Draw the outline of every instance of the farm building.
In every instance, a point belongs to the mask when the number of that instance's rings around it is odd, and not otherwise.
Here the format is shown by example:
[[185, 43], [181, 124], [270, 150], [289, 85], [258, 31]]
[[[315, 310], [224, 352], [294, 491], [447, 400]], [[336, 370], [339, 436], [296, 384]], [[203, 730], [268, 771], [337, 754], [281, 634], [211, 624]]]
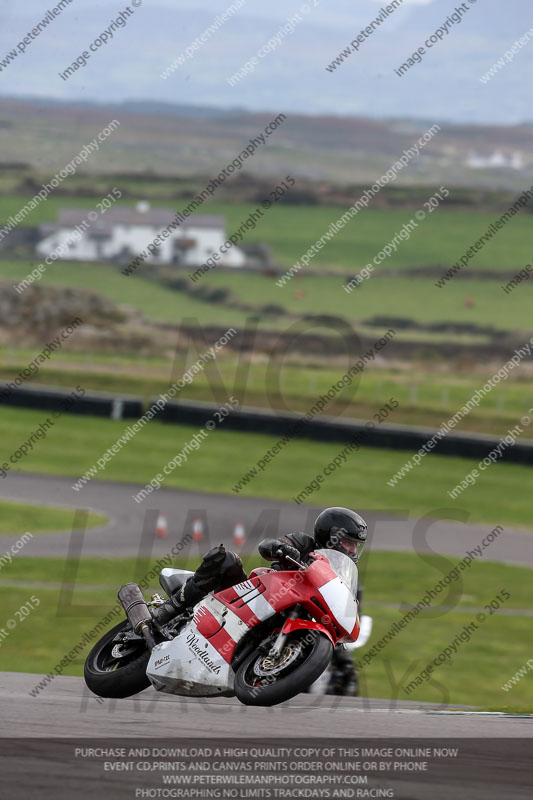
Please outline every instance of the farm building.
[[[169, 209], [151, 209], [148, 203], [138, 203], [135, 208], [114, 206], [93, 221], [96, 212], [82, 209], [60, 209], [58, 223], [40, 225], [39, 232], [40, 239], [36, 247], [38, 256], [47, 257], [52, 251], [59, 251], [63, 260], [101, 261], [110, 260], [125, 262], [146, 251], [146, 262], [158, 264], [172, 264], [194, 267], [202, 265], [213, 253], [218, 252], [227, 239], [225, 220], [223, 216], [193, 215], [171, 229], [165, 238], [159, 235], [176, 221], [176, 213]], [[221, 256], [220, 265], [239, 268], [245, 264], [246, 256], [238, 246], [232, 246]], [[160, 240], [157, 246], [153, 246], [154, 239], [159, 236]]]

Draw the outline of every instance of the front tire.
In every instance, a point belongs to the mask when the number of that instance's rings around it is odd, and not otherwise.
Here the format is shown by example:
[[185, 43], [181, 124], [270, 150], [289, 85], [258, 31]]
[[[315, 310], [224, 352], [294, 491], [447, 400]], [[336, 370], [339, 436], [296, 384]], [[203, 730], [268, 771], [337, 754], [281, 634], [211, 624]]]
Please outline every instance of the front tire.
[[[234, 683], [234, 690], [238, 699], [245, 705], [270, 706], [278, 704], [290, 699], [300, 693], [305, 692], [327, 667], [332, 657], [333, 645], [325, 635], [318, 631], [296, 631], [289, 635], [279, 658], [274, 663], [267, 653], [255, 649], [242, 663], [237, 670]], [[273, 644], [277, 634], [272, 634], [262, 645]]]
[[125, 698], [137, 694], [150, 686], [150, 682], [146, 674], [150, 653], [144, 642], [131, 642], [130, 646], [120, 658], [112, 653], [116, 645], [114, 639], [118, 633], [132, 629], [128, 621], [123, 621], [114, 627], [99, 640], [87, 656], [84, 669], [84, 676], [87, 687], [96, 695], [107, 698]]

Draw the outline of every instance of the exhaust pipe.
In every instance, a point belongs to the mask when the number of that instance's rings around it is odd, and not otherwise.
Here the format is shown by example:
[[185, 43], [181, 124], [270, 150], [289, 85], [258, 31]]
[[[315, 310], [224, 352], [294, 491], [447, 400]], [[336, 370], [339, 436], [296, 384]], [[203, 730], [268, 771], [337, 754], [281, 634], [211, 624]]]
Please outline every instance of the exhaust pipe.
[[136, 634], [142, 634], [151, 651], [156, 644], [150, 625], [152, 617], [139, 586], [135, 583], [128, 583], [122, 587], [118, 593], [118, 598], [124, 608], [127, 618]]

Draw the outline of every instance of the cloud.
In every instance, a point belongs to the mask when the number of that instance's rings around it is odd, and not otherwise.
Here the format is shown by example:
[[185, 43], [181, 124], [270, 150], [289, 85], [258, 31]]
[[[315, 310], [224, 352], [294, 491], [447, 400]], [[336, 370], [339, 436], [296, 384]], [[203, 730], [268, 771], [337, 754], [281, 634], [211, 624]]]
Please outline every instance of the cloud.
[[[404, 0], [404, 5], [428, 5], [436, 1], [434, 0]], [[369, 0], [372, 2], [376, 3], [383, 4], [383, 0]]]

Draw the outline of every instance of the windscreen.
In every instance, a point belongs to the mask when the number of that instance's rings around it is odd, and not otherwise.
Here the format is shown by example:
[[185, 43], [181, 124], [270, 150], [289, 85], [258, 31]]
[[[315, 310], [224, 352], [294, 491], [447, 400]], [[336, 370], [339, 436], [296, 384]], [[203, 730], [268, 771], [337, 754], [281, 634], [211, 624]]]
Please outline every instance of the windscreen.
[[313, 552], [325, 556], [330, 563], [332, 569], [337, 575], [350, 589], [354, 597], [357, 591], [358, 577], [358, 571], [356, 565], [349, 557], [344, 554], [334, 550], [324, 549], [318, 549]]

